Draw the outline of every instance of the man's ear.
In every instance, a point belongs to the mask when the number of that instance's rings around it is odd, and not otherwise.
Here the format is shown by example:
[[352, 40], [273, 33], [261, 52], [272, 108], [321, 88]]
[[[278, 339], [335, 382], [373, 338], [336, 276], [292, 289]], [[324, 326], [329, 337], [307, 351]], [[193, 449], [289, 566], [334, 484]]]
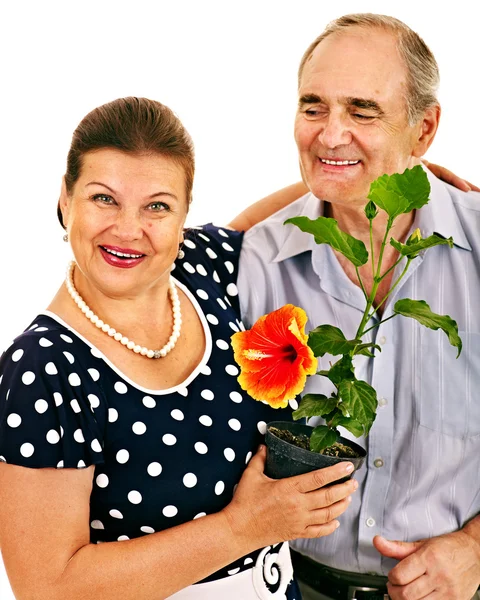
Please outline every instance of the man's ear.
[[62, 215], [62, 219], [64, 227], [67, 228], [68, 221], [69, 207], [68, 195], [66, 187], [65, 178], [62, 178], [61, 190], [58, 205], [58, 209]]
[[439, 105], [434, 105], [426, 110], [418, 126], [418, 135], [416, 143], [412, 152], [412, 155], [419, 158], [425, 154], [433, 141], [437, 131], [441, 114], [441, 109]]

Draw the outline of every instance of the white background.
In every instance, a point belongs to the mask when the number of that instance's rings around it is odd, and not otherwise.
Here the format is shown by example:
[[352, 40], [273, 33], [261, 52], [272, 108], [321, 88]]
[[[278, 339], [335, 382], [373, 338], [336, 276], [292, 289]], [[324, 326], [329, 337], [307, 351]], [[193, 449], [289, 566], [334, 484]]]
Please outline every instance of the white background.
[[[226, 223], [251, 202], [300, 178], [292, 133], [296, 99], [296, 69], [304, 50], [330, 20], [350, 12], [380, 12], [398, 17], [420, 33], [437, 57], [442, 77], [440, 93], [443, 115], [439, 133], [427, 158], [445, 165], [479, 185], [478, 157], [480, 84], [478, 67], [479, 5], [456, 0], [442, 8], [437, 0], [393, 2], [386, 0], [234, 1], [120, 1], [90, 0], [57, 2], [9, 0], [0, 11], [0, 130], [1, 134], [0, 161], [0, 348], [7, 345], [49, 301], [60, 284], [69, 253], [55, 216], [56, 204], [71, 135], [81, 118], [95, 106], [125, 95], [154, 97], [174, 109], [189, 130], [196, 144], [197, 172], [189, 224], [204, 222]], [[0, 567], [0, 600], [13, 599]]]

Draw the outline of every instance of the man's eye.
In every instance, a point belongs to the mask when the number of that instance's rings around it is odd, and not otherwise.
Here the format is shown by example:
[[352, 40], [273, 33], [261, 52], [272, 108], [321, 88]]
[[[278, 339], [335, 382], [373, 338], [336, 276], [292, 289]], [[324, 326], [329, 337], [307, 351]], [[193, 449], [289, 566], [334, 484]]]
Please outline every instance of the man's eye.
[[110, 205], [114, 203], [114, 199], [110, 196], [105, 194], [96, 194], [93, 196], [93, 200], [99, 203], [104, 204]]
[[366, 115], [358, 113], [356, 113], [352, 116], [361, 120], [370, 120], [375, 118], [374, 116], [370, 115]]
[[328, 113], [324, 110], [317, 108], [309, 108], [302, 111], [304, 112], [305, 118], [312, 120], [313, 119], [317, 119], [321, 118]]

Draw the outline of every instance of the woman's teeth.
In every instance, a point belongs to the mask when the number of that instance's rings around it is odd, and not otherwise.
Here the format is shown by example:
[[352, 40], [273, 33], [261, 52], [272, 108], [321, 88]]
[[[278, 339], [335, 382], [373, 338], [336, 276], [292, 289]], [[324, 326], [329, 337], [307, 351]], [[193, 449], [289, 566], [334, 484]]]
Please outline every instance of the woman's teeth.
[[102, 249], [106, 252], [115, 256], [122, 258], [126, 258], [135, 259], [140, 258], [145, 255], [141, 254], [130, 254], [119, 252], [106, 248], [102, 246]]

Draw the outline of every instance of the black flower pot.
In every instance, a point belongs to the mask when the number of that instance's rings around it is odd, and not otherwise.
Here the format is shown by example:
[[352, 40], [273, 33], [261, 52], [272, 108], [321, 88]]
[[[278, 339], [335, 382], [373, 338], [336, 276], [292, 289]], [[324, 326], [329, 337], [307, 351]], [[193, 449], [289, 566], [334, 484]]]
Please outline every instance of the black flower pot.
[[[287, 430], [296, 435], [304, 434], [310, 437], [313, 427], [299, 423], [283, 421], [268, 422], [265, 438], [267, 454], [265, 473], [268, 477], [279, 479], [302, 474], [330, 466], [343, 461], [351, 462], [354, 466], [354, 472], [361, 467], [366, 457], [366, 451], [362, 447], [348, 439], [341, 437], [339, 441], [359, 454], [359, 458], [347, 458], [328, 456], [300, 448], [276, 436], [270, 430], [270, 426], [282, 430]], [[350, 476], [336, 482], [337, 483], [348, 480]]]

